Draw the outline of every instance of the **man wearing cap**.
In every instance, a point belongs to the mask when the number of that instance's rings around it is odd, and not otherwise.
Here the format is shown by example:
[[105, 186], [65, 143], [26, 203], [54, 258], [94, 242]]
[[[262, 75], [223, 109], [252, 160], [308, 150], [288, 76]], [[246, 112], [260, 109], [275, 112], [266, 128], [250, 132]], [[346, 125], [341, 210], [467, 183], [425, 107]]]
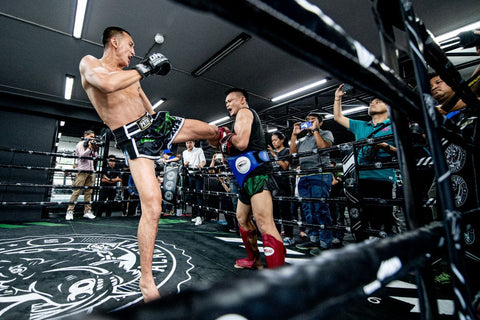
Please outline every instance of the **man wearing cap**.
[[[323, 118], [321, 114], [312, 112], [307, 115], [304, 123], [298, 122], [294, 124], [294, 128], [291, 137], [290, 150], [290, 154], [307, 152], [317, 149], [327, 148], [333, 145], [334, 139], [332, 132], [328, 130], [322, 130]], [[330, 190], [333, 177], [331, 173], [327, 172], [320, 172], [322, 168], [326, 168], [330, 167], [330, 157], [328, 153], [320, 153], [299, 158], [301, 170], [316, 169], [321, 169], [314, 173], [301, 175], [298, 184], [298, 191], [300, 197], [310, 198], [314, 197], [325, 198], [329, 197]], [[315, 224], [328, 226], [333, 224], [328, 204], [320, 201], [314, 202], [303, 201], [302, 204], [302, 214], [307, 224]], [[312, 250], [311, 253], [318, 256], [320, 249], [329, 249], [332, 245], [333, 235], [330, 230], [308, 227], [306, 232], [309, 237], [310, 241], [296, 246], [299, 250]], [[306, 132], [305, 137], [297, 138], [302, 132]]]

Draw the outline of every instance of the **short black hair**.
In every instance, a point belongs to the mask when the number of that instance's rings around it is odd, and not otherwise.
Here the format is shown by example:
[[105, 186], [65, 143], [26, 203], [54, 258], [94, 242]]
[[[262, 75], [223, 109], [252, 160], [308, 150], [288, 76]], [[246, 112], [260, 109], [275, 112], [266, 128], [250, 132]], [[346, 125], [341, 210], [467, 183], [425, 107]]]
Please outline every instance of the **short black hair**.
[[116, 156], [112, 154], [111, 153], [108, 157], [108, 159], [113, 159], [111, 158], [116, 159]]
[[313, 116], [317, 118], [319, 122], [323, 122], [324, 118], [323, 115], [317, 112], [310, 112], [307, 116], [307, 117], [309, 116]]
[[85, 131], [84, 132], [84, 136], [88, 135], [93, 133], [94, 134], [96, 133], [92, 130], [87, 130]]
[[246, 90], [242, 88], [233, 87], [225, 91], [225, 95], [227, 96], [229, 94], [233, 92], [238, 92], [242, 94], [245, 98], [245, 99], [248, 104], [249, 99], [247, 90]]
[[430, 72], [427, 74], [428, 80], [430, 80], [435, 77], [440, 75], [436, 72]]
[[283, 133], [279, 131], [275, 131], [277, 132], [273, 132], [272, 135], [272, 136], [275, 135], [279, 138], [277, 139], [284, 140], [285, 138], [285, 137]]
[[109, 40], [113, 37], [124, 32], [131, 36], [129, 32], [124, 29], [120, 27], [112, 26], [110, 26], [105, 29], [102, 36], [102, 43], [104, 47], [105, 47]]

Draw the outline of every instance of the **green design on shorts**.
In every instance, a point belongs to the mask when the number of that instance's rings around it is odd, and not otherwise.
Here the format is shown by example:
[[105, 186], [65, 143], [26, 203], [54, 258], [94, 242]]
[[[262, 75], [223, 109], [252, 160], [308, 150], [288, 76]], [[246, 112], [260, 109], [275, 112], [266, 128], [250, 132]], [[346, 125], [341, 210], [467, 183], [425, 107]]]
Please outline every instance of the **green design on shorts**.
[[156, 139], [146, 138], [142, 138], [140, 141], [141, 144], [148, 142], [154, 142], [155, 140]]
[[176, 120], [176, 118], [172, 116], [170, 116], [169, 112], [165, 112], [165, 116], [163, 121], [159, 127], [155, 128], [156, 133], [157, 132], [161, 132], [165, 135], [167, 135], [171, 129], [174, 124]]
[[244, 191], [248, 194], [249, 198], [250, 197], [258, 193], [263, 191], [264, 187], [264, 185], [268, 180], [268, 175], [255, 175], [251, 177], [249, 177], [244, 181], [243, 186]]

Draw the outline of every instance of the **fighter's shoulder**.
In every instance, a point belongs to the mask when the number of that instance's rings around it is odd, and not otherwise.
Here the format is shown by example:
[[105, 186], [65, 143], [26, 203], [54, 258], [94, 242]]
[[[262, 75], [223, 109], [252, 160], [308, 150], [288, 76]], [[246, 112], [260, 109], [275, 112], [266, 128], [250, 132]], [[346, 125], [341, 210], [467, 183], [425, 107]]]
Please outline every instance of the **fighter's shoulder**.
[[101, 63], [99, 59], [91, 55], [85, 55], [80, 61], [79, 68], [80, 66], [80, 68], [88, 66], [96, 66], [101, 65]]
[[253, 118], [253, 111], [252, 113], [251, 109], [247, 108], [242, 108], [238, 111], [237, 116], [237, 117], [239, 116], [244, 117], [248, 117]]

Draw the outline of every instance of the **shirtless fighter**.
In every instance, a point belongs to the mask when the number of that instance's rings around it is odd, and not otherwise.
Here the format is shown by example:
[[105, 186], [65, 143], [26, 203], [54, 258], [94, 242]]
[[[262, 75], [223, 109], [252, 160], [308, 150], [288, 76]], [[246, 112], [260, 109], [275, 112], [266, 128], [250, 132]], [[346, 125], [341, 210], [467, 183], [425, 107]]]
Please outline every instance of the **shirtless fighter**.
[[194, 140], [206, 139], [213, 145], [217, 145], [219, 137], [218, 127], [200, 121], [171, 116], [168, 112], [155, 113], [151, 104], [140, 85], [140, 80], [151, 75], [166, 75], [172, 68], [167, 58], [158, 53], [151, 54], [133, 69], [125, 70], [135, 53], [133, 39], [127, 31], [118, 27], [109, 27], [104, 30], [102, 41], [105, 48], [101, 59], [88, 55], [82, 58], [79, 67], [83, 87], [99, 116], [112, 131], [118, 145], [125, 154], [140, 197], [142, 213], [137, 232], [141, 269], [140, 289], [145, 303], [160, 297], [152, 272], [152, 263], [154, 248], [162, 206], [161, 191], [155, 175], [154, 160], [159, 159], [163, 149], [170, 149], [171, 144]]

